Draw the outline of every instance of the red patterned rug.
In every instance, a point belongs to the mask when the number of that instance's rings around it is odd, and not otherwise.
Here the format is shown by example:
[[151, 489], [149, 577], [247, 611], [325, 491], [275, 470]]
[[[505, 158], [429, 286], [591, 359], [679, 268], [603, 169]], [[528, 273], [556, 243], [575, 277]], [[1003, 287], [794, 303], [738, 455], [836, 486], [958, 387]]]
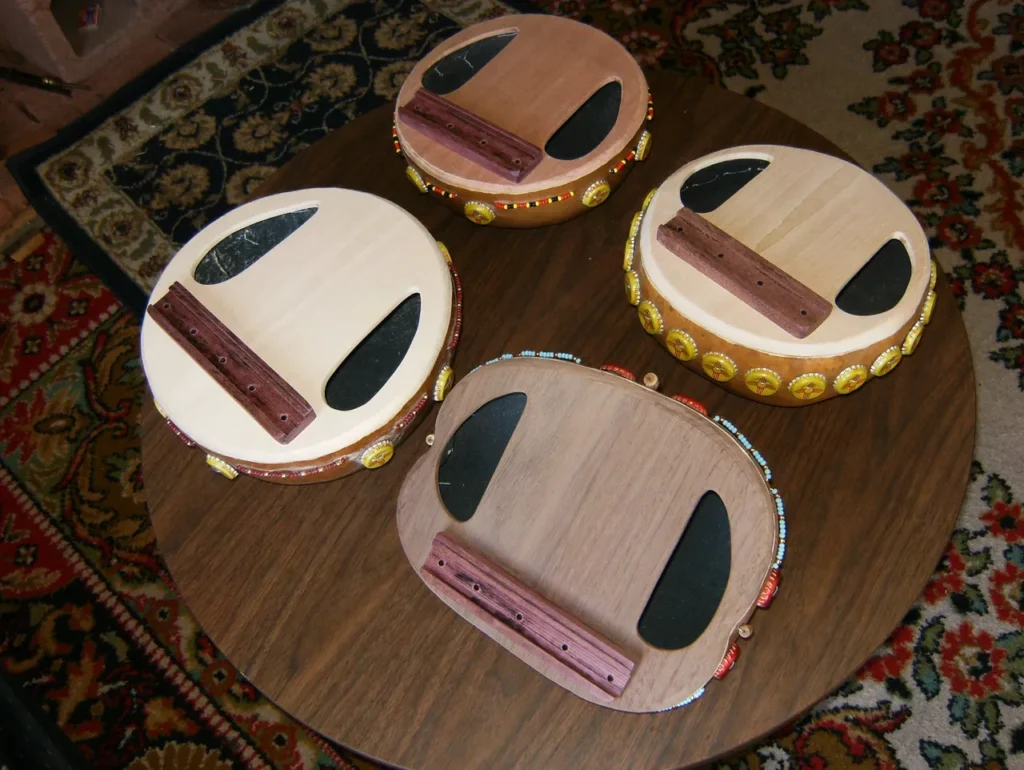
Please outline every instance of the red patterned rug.
[[[593, 22], [622, 40], [643, 63], [696, 73], [786, 111], [835, 141], [900, 194], [923, 221], [937, 259], [951, 278], [969, 333], [978, 382], [979, 426], [975, 468], [957, 530], [918, 603], [862, 671], [796, 725], [720, 765], [731, 768], [1024, 768], [1024, 515], [1018, 495], [1024, 487], [1024, 342], [1022, 185], [1024, 173], [1024, 4], [991, 0], [906, 0], [869, 6], [858, 0], [693, 0], [556, 0], [543, 9]], [[23, 262], [0, 265], [0, 471], [0, 671], [67, 736], [88, 767], [138, 770], [345, 767], [348, 759], [268, 703], [216, 650], [180, 601], [154, 547], [141, 475], [138, 417], [144, 390], [135, 317], [47, 229], [45, 243]], [[368, 2], [287, 1], [38, 165], [65, 233], [69, 219], [143, 291], [175, 244], [244, 197], [250, 187], [320, 135], [377, 101], [392, 97], [419, 50], [464, 23], [509, 9], [489, 0], [397, 4], [379, 20]], [[392, 59], [363, 66], [367, 40]]]

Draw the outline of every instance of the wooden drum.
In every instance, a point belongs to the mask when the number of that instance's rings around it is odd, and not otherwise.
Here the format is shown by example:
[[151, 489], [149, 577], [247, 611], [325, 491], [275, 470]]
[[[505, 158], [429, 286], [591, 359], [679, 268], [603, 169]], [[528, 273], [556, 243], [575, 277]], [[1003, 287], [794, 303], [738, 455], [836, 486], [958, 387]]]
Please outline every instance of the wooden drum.
[[504, 17], [473, 25], [450, 38], [417, 63], [398, 94], [393, 135], [396, 151], [405, 155], [409, 180], [423, 193], [433, 195], [477, 224], [524, 228], [562, 222], [602, 203], [617, 187], [636, 161], [646, 158], [652, 140], [646, 125], [654, 115], [646, 80], [636, 61], [621, 44], [596, 28], [564, 18], [529, 14]]
[[615, 366], [612, 373], [584, 367], [569, 355], [526, 352], [519, 357], [505, 356], [473, 371], [457, 386], [439, 411], [432, 447], [412, 468], [399, 492], [398, 527], [403, 549], [419, 577], [454, 612], [548, 679], [591, 703], [626, 712], [652, 712], [681, 706], [702, 695], [710, 681], [723, 678], [737, 661], [740, 640], [751, 639], [754, 609], [768, 607], [778, 588], [786, 538], [783, 504], [764, 459], [736, 427], [686, 397], [663, 397]]
[[714, 153], [687, 164], [650, 193], [631, 223], [624, 260], [626, 294], [644, 328], [687, 366], [740, 395], [770, 404], [797, 406], [855, 392], [872, 378], [884, 376], [915, 351], [934, 309], [936, 272], [925, 234], [913, 213], [881, 182], [859, 167], [825, 154], [782, 146], [743, 146]]
[[391, 460], [395, 446], [423, 415], [431, 401], [442, 401], [454, 379], [450, 364], [460, 331], [461, 289], [447, 250], [413, 217], [384, 198], [345, 189], [311, 189], [264, 197], [235, 209], [196, 234], [171, 261], [156, 284], [142, 327], [141, 349], [144, 368], [155, 401], [171, 428], [186, 444], [203, 448], [210, 466], [230, 479], [241, 473], [281, 483], [309, 483], [336, 478], [362, 468], [376, 468]]

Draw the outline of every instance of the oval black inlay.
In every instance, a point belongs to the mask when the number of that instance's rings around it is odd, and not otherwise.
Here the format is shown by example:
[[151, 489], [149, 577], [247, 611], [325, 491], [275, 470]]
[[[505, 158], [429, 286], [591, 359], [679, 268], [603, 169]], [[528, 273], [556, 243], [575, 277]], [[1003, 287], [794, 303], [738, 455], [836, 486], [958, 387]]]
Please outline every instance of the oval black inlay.
[[517, 392], [503, 395], [483, 404], [460, 425], [444, 447], [438, 470], [438, 490], [446, 509], [457, 521], [466, 522], [473, 516], [522, 415], [527, 399], [525, 393]]
[[904, 295], [911, 278], [912, 268], [911, 259], [904, 243], [897, 239], [889, 239], [848, 282], [836, 296], [835, 303], [840, 310], [856, 316], [868, 316], [883, 313], [895, 307]]
[[769, 165], [769, 161], [750, 158], [742, 158], [723, 161], [699, 170], [687, 178], [680, 189], [680, 199], [683, 205], [699, 214], [708, 213], [721, 205], [755, 177]]
[[325, 401], [333, 410], [348, 411], [361, 407], [368, 402], [381, 390], [397, 369], [408, 352], [418, 327], [421, 307], [421, 296], [417, 293], [406, 298], [353, 349], [330, 377], [325, 388]]
[[204, 255], [193, 271], [194, 280], [201, 285], [215, 285], [235, 277], [254, 264], [282, 242], [313, 216], [317, 208], [311, 207], [277, 215], [252, 224], [225, 237]]
[[613, 128], [619, 113], [622, 91], [621, 83], [616, 81], [605, 84], [593, 94], [554, 132], [545, 145], [545, 152], [553, 158], [560, 160], [573, 160], [584, 157], [595, 149], [607, 136]]
[[686, 647], [699, 638], [713, 618], [726, 589], [731, 567], [731, 539], [728, 515], [723, 501], [715, 491], [708, 491], [700, 499], [652, 593], [638, 623], [638, 633], [643, 640], [657, 648], [674, 650]]
[[481, 69], [501, 52], [516, 36], [517, 32], [507, 32], [478, 40], [452, 52], [441, 59], [422, 76], [422, 84], [427, 90], [439, 95], [449, 94], [468, 83]]

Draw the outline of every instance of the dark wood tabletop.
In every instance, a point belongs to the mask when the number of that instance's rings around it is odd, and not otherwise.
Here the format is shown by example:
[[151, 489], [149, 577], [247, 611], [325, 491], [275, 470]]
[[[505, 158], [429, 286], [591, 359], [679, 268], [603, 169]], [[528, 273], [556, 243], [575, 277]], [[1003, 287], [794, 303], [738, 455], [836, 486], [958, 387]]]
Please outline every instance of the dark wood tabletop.
[[396, 498], [402, 479], [425, 449], [436, 409], [383, 467], [324, 484], [290, 488], [244, 477], [229, 481], [209, 470], [200, 451], [186, 449], [147, 402], [143, 425], [144, 469], [150, 509], [160, 549], [184, 598], [214, 642], [252, 683], [297, 719], [357, 752], [395, 766], [425, 770], [459, 768], [671, 768], [693, 765], [726, 754], [780, 727], [826, 696], [876, 650], [918, 596], [948, 541], [967, 485], [975, 432], [975, 386], [966, 333], [948, 284], [940, 275], [935, 315], [915, 354], [855, 394], [799, 409], [765, 406], [734, 396], [686, 370], [643, 331], [622, 290], [621, 250], [632, 217], [647, 192], [684, 163], [713, 150], [744, 143], [781, 143], [842, 155], [831, 143], [792, 119], [741, 96], [668, 74], [650, 74], [655, 110], [652, 151], [605, 204], [566, 224], [533, 230], [500, 230], [471, 224], [413, 188], [391, 144], [391, 105], [361, 117], [302, 152], [267, 183], [264, 193], [314, 186], [345, 186], [385, 196], [409, 211], [451, 248], [466, 294], [463, 334], [455, 362], [456, 376], [497, 355], [524, 349], [570, 351], [594, 367], [607, 362], [660, 376], [664, 394], [687, 393], [744, 430], [768, 460], [787, 505], [788, 549], [780, 592], [770, 610], [756, 614], [753, 635], [732, 672], [689, 706], [653, 715], [629, 715], [589, 704], [556, 686], [461, 619], [427, 590], [406, 560], [396, 531]]

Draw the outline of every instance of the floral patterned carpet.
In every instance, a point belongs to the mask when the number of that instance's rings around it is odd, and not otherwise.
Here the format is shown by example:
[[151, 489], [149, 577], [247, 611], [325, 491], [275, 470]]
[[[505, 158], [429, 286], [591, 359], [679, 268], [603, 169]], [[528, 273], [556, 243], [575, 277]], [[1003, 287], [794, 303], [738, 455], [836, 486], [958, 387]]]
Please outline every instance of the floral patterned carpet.
[[[72, 740], [90, 767], [141, 770], [252, 768], [344, 768], [358, 761], [306, 731], [261, 697], [217, 651], [181, 602], [153, 544], [141, 474], [138, 420], [143, 393], [136, 318], [119, 300], [139, 301], [177, 246], [242, 199], [275, 168], [332, 129], [393, 97], [414, 60], [462, 25], [514, 9], [488, 0], [290, 0], [262, 4], [243, 26], [62, 143], [22, 161], [20, 179], [49, 223], [45, 243], [24, 262], [0, 265], [0, 486], [0, 665]], [[695, 74], [783, 110], [830, 138], [900, 194], [925, 224], [935, 256], [950, 277], [968, 329], [978, 384], [979, 427], [974, 472], [955, 534], [920, 599], [886, 643], [843, 687], [796, 724], [720, 765], [731, 768], [1024, 768], [1024, 514], [1019, 497], [1024, 493], [1024, 221], [1024, 4], [993, 0], [891, 0], [871, 6], [859, 0], [552, 0], [536, 9], [592, 22], [622, 40], [643, 64]], [[101, 280], [78, 259], [117, 266], [123, 280]]]

